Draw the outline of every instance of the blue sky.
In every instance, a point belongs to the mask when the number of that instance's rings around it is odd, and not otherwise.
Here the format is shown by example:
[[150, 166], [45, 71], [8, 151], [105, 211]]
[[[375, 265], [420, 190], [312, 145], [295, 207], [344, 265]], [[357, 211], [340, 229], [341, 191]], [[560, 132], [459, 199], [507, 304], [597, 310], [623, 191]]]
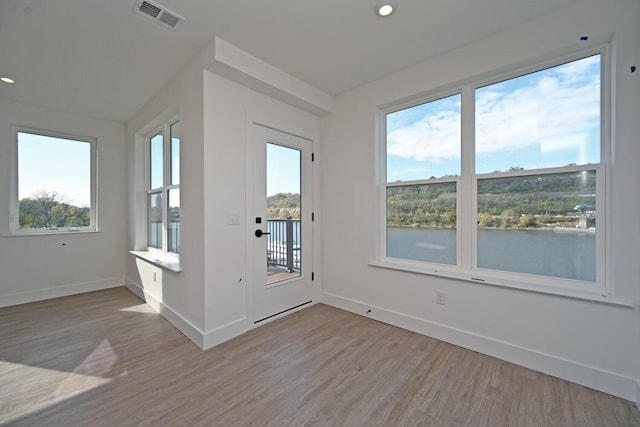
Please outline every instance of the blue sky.
[[[164, 156], [164, 137], [163, 133], [159, 133], [151, 138], [151, 148], [150, 152], [151, 162], [151, 188], [155, 189], [163, 186], [164, 174], [163, 170], [164, 166], [163, 162]], [[175, 185], [180, 184], [180, 139], [179, 130], [180, 122], [175, 122], [171, 127], [171, 143], [169, 148], [171, 151], [171, 170], [169, 179], [172, 181], [168, 184]]]
[[164, 176], [164, 170], [163, 172], [164, 165], [163, 161], [164, 155], [163, 153], [164, 149], [164, 141], [163, 134], [159, 133], [151, 138], [150, 147], [150, 167], [151, 171], [150, 176], [150, 186], [152, 190], [163, 186]]
[[279, 193], [300, 193], [300, 151], [295, 149], [290, 148], [268, 143], [267, 146], [267, 196]]
[[[512, 167], [530, 169], [563, 166], [573, 163], [580, 164], [600, 162], [600, 56], [596, 55], [556, 67], [479, 88], [475, 92], [475, 121], [476, 173], [483, 173], [507, 170]], [[387, 115], [387, 182], [424, 179], [460, 174], [461, 95], [454, 95]]]
[[79, 207], [90, 207], [90, 181], [91, 177], [90, 166], [90, 144], [85, 142], [61, 139], [21, 132], [19, 136], [18, 167], [18, 195], [19, 199], [30, 197], [40, 191], [55, 192], [61, 197], [63, 201]]

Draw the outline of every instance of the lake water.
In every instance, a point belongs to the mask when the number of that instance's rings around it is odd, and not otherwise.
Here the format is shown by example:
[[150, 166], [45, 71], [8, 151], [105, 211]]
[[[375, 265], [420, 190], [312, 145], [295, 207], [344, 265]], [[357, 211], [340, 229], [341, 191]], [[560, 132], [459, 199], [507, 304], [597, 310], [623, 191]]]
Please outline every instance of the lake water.
[[[595, 282], [595, 233], [566, 231], [562, 232], [547, 230], [528, 231], [524, 230], [478, 230], [478, 267], [483, 268], [579, 280]], [[387, 256], [391, 257], [453, 265], [456, 265], [456, 231], [451, 229], [405, 228], [389, 227], [387, 231]]]

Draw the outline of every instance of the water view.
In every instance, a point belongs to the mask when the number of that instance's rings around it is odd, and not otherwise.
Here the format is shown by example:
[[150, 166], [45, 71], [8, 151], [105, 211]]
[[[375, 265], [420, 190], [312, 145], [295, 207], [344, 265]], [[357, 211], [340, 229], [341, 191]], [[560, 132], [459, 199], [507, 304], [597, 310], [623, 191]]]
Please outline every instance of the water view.
[[[594, 282], [596, 277], [595, 266], [595, 232], [588, 230], [573, 231], [496, 229], [478, 231], [478, 267], [483, 268]], [[387, 227], [387, 255], [389, 257], [456, 265], [456, 229], [432, 228]]]

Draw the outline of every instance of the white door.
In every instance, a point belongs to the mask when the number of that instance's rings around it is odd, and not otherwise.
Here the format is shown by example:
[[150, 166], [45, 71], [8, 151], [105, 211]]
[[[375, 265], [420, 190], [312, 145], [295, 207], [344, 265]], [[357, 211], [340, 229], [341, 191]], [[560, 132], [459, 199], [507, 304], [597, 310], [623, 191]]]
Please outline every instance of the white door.
[[254, 323], [258, 323], [312, 302], [311, 264], [312, 254], [311, 209], [312, 205], [311, 164], [312, 141], [253, 123], [253, 215], [249, 216], [253, 255], [253, 286]]

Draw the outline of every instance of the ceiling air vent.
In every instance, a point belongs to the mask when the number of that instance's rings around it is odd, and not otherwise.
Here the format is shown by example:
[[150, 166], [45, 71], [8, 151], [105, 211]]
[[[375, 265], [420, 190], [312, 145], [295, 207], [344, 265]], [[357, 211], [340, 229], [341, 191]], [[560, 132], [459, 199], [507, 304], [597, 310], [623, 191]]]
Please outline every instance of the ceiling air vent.
[[180, 24], [186, 20], [174, 12], [173, 12], [159, 5], [146, 0], [140, 0], [136, 2], [135, 10], [136, 12], [159, 23], [172, 29], [175, 29]]

